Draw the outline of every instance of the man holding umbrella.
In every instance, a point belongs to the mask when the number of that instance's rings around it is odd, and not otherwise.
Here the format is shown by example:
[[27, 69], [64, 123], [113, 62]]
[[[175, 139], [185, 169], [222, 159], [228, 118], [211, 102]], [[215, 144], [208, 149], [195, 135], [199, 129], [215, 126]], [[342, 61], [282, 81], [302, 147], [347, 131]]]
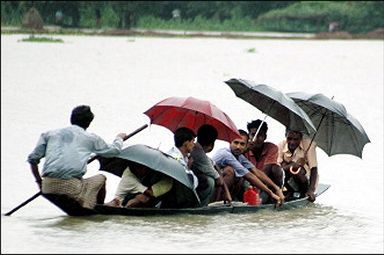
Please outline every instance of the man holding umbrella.
[[307, 139], [303, 139], [303, 132], [286, 129], [286, 139], [278, 144], [279, 150], [278, 162], [285, 171], [285, 185], [288, 190], [288, 196], [290, 196], [296, 192], [301, 192], [300, 197], [305, 193], [308, 197], [308, 201], [315, 202], [315, 192], [318, 182], [318, 173], [316, 151], [316, 143]]
[[282, 188], [284, 181], [284, 172], [277, 162], [278, 154], [278, 148], [275, 144], [270, 142], [266, 142], [268, 127], [267, 123], [262, 121], [259, 119], [251, 122], [247, 123], [247, 128], [249, 133], [250, 139], [247, 150], [244, 154], [255, 166], [257, 168], [264, 172], [276, 185]]

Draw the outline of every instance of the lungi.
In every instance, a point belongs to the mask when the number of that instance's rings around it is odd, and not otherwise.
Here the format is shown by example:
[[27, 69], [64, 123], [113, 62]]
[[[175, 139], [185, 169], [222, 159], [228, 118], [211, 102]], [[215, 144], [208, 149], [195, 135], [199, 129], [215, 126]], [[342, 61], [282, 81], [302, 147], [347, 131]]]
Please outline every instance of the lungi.
[[43, 177], [42, 186], [42, 193], [47, 194], [64, 194], [71, 198], [72, 198], [79, 202], [79, 204], [85, 208], [93, 209], [96, 204], [97, 200], [97, 196], [106, 181], [106, 177], [102, 174], [98, 174], [89, 178], [81, 179], [74, 178], [68, 179], [62, 179], [47, 177]]

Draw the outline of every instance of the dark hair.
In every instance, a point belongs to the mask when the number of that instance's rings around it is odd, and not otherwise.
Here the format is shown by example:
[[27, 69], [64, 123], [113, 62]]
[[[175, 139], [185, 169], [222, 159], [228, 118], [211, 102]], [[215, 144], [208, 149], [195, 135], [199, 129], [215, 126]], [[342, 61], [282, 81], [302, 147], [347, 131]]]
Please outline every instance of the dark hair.
[[244, 136], [242, 135], [247, 136], [247, 142], [249, 138], [249, 136], [248, 132], [244, 131], [246, 130], [239, 129], [238, 131], [241, 136]]
[[177, 129], [176, 130], [174, 134], [174, 139], [175, 145], [178, 149], [180, 147], [184, 144], [184, 142], [192, 140], [196, 137], [195, 133], [190, 129], [185, 127], [181, 127]]
[[261, 124], [261, 126], [259, 133], [260, 131], [265, 133], [266, 135], [268, 128], [268, 126], [266, 122], [263, 122], [259, 119], [255, 120], [251, 121], [253, 122], [247, 123], [247, 128], [250, 133], [250, 131], [253, 127], [254, 128], [258, 129]]
[[92, 121], [94, 117], [94, 115], [91, 111], [90, 107], [86, 105], [81, 105], [76, 107], [72, 110], [72, 111], [70, 119], [71, 124], [80, 126], [81, 127], [85, 129], [87, 129]]
[[303, 138], [303, 132], [301, 131], [294, 130], [287, 128], [285, 134], [286, 138], [289, 132], [292, 132], [300, 135], [300, 138]]
[[204, 124], [198, 129], [197, 134], [197, 141], [203, 146], [213, 145], [218, 136], [218, 132], [217, 132], [216, 128], [211, 125], [207, 124]]

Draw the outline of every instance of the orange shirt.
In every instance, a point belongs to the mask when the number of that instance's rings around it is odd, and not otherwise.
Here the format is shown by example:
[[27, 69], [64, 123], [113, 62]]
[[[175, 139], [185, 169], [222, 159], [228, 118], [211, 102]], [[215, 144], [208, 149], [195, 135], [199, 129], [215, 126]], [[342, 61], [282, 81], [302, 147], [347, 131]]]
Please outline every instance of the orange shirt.
[[269, 142], [265, 142], [263, 145], [263, 149], [261, 154], [261, 158], [258, 162], [251, 150], [246, 153], [245, 154], [248, 160], [249, 160], [255, 165], [257, 169], [262, 170], [263, 170], [264, 166], [268, 164], [279, 164], [277, 163], [278, 155], [278, 147], [274, 144]]

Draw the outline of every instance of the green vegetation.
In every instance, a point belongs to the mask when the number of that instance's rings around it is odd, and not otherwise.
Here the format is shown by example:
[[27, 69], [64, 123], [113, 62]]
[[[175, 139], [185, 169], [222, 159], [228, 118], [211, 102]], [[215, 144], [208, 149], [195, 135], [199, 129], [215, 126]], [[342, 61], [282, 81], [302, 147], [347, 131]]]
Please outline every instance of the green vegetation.
[[254, 48], [250, 48], [246, 50], [248, 51], [246, 52], [251, 53], [256, 53], [256, 49]]
[[131, 28], [209, 31], [267, 31], [290, 32], [311, 32], [315, 33], [328, 31], [329, 22], [337, 22], [340, 30], [353, 33], [363, 33], [384, 27], [384, 1], [1, 1], [1, 26], [22, 26], [23, 16], [31, 7], [35, 7], [41, 16], [45, 26], [52, 25], [57, 25], [64, 28], [98, 28], [127, 29]]
[[19, 41], [26, 42], [41, 42], [58, 43], [63, 43], [63, 40], [61, 39], [57, 39], [49, 37], [35, 37], [34, 35], [30, 35], [28, 38], [24, 38]]
[[179, 30], [202, 31], [259, 31], [260, 29], [253, 25], [253, 21], [248, 17], [241, 18], [239, 17], [234, 17], [221, 21], [217, 19], [208, 19], [202, 16], [198, 15], [192, 19], [181, 19], [165, 20], [152, 16], [144, 16], [138, 20], [137, 27], [144, 29], [154, 29], [152, 28], [161, 29]]
[[266, 30], [275, 31], [302, 32], [323, 32], [328, 31], [328, 24], [332, 22], [339, 22], [339, 30], [347, 31], [354, 33], [370, 31], [380, 27], [384, 27], [384, 1], [371, 2], [369, 1], [347, 1], [309, 1], [295, 3], [286, 8], [273, 10], [258, 17], [258, 24]]

